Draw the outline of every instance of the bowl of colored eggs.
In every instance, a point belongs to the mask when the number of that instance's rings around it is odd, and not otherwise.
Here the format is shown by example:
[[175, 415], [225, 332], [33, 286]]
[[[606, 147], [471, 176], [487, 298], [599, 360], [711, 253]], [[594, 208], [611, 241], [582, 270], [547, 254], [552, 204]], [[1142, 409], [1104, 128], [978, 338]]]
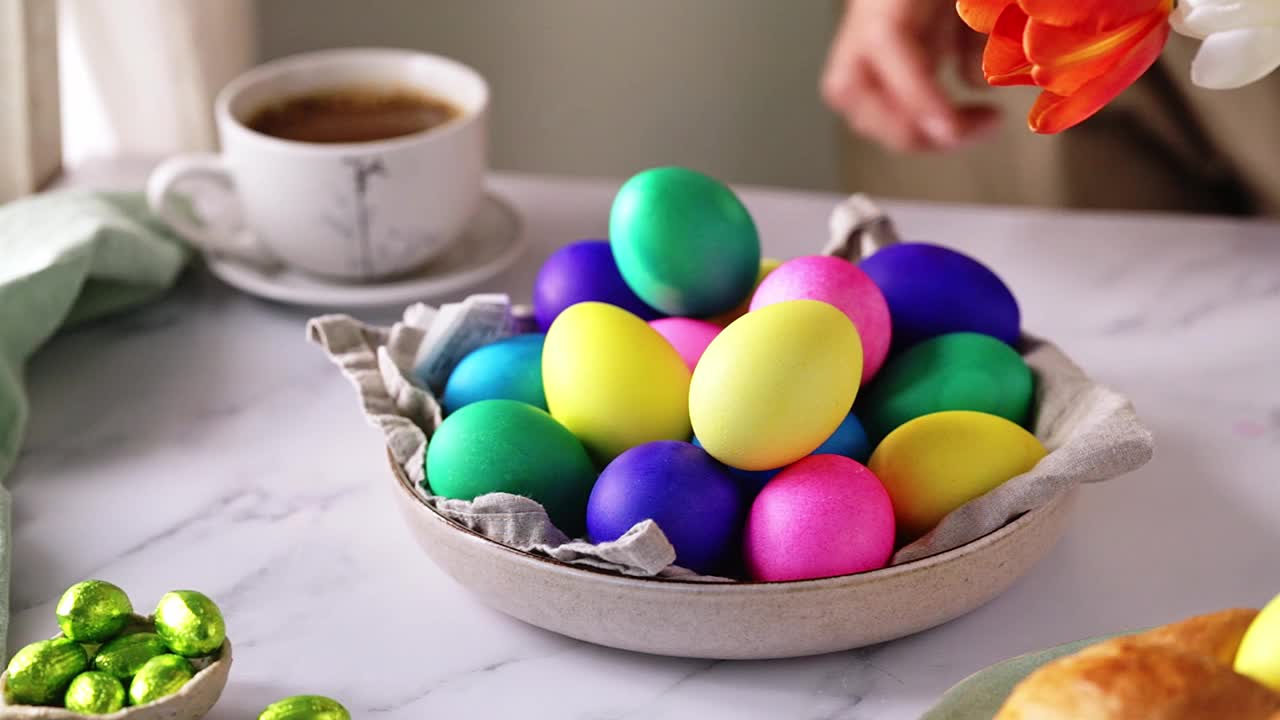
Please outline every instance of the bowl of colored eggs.
[[[1076, 483], [1117, 477], [1149, 459], [1152, 441], [1125, 400], [1089, 382], [1055, 347], [1023, 335], [1018, 304], [1008, 286], [988, 266], [954, 249], [929, 243], [890, 242], [864, 258], [839, 250], [780, 261], [762, 257], [756, 227], [746, 207], [728, 186], [692, 170], [671, 167], [645, 170], [622, 185], [611, 208], [608, 239], [574, 241], [550, 255], [537, 274], [531, 307], [513, 309], [510, 330], [467, 347], [436, 380], [415, 368], [401, 368], [440, 413], [419, 414], [423, 447], [391, 453], [401, 509], [420, 545], [439, 566], [490, 605], [532, 624], [598, 644], [658, 654], [715, 658], [776, 658], [836, 651], [891, 640], [956, 618], [998, 595], [1046, 554], [1067, 524]], [[672, 560], [658, 573], [627, 555], [656, 532]], [[505, 506], [505, 524], [471, 523], [485, 498], [531, 498], [537, 505]], [[545, 552], [552, 536], [568, 539], [565, 552]]]
[[74, 718], [103, 717], [133, 720], [197, 720], [204, 717], [217, 701], [228, 680], [232, 657], [221, 611], [207, 596], [192, 590], [179, 590], [164, 594], [151, 617], [136, 615], [127, 594], [113, 583], [91, 579], [72, 586], [62, 595], [56, 610], [60, 635], [22, 647], [10, 660], [0, 680], [0, 720], [70, 720]]

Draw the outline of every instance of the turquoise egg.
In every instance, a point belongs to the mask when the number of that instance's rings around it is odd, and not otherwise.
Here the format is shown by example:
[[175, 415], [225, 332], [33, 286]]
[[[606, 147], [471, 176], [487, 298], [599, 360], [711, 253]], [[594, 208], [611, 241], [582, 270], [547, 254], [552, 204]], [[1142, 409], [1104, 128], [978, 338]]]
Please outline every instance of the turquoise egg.
[[509, 399], [525, 403], [544, 410], [547, 408], [542, 379], [541, 360], [545, 336], [540, 333], [530, 333], [507, 338], [474, 350], [461, 360], [450, 375], [444, 389], [441, 400], [445, 413], [449, 414], [473, 402], [492, 399]]
[[610, 215], [610, 241], [616, 263], [627, 285], [647, 304], [667, 314], [690, 317], [704, 317], [732, 310], [748, 297], [754, 288], [760, 266], [760, 245], [757, 230], [749, 212], [729, 187], [711, 177], [682, 167], [663, 167], [646, 170], [630, 178], [615, 196]]

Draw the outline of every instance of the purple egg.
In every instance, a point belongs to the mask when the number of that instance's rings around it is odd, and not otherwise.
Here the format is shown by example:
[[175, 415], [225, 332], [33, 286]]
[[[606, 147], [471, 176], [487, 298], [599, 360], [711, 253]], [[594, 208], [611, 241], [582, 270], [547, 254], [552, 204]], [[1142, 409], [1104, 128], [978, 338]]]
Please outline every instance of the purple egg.
[[722, 465], [700, 448], [682, 441], [655, 441], [631, 448], [614, 459], [599, 476], [590, 495], [587, 508], [587, 534], [594, 543], [616, 540], [642, 520], [653, 519], [676, 549], [676, 564], [700, 573], [712, 571], [734, 555], [739, 541], [744, 511], [744, 503], [737, 485]]
[[1020, 335], [1020, 312], [1014, 296], [1002, 280], [984, 264], [964, 254], [945, 247], [923, 243], [903, 243], [884, 248], [858, 263], [860, 267], [880, 288], [888, 304], [892, 323], [893, 347], [899, 350], [936, 336], [958, 332], [971, 332], [990, 335], [1016, 348]]
[[543, 264], [534, 283], [533, 304], [539, 329], [545, 332], [560, 313], [569, 306], [582, 302], [597, 301], [618, 306], [647, 321], [662, 317], [661, 313], [646, 305], [627, 285], [617, 267], [609, 243], [604, 240], [582, 240], [565, 246], [553, 253]]

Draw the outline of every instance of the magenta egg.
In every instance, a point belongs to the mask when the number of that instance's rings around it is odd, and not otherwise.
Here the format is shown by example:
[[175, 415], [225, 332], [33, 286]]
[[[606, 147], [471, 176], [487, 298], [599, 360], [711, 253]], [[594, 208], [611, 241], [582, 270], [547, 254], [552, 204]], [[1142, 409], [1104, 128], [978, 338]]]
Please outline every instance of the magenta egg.
[[863, 346], [863, 364], [862, 379], [864, 383], [873, 377], [883, 364], [890, 348], [892, 337], [890, 310], [882, 292], [866, 273], [857, 266], [843, 259], [830, 256], [803, 256], [785, 262], [764, 278], [756, 289], [750, 304], [750, 310], [785, 301], [803, 299], [819, 300], [834, 306], [848, 316], [858, 331]]
[[688, 367], [692, 371], [708, 346], [722, 328], [707, 321], [681, 317], [671, 317], [650, 321], [649, 325], [667, 340], [676, 350]]
[[834, 455], [812, 455], [792, 464], [765, 485], [751, 506], [744, 531], [744, 559], [751, 577], [759, 581], [787, 581], [830, 577], [874, 570], [885, 566], [892, 555], [895, 537], [894, 513], [888, 493], [878, 478], [862, 464], [846, 457]]

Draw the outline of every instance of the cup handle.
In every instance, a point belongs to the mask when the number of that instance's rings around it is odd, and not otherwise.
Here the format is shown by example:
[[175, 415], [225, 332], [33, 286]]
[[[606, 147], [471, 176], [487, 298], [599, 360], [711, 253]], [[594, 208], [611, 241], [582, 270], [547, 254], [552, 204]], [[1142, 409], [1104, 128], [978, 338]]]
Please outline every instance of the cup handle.
[[202, 250], [214, 255], [227, 256], [265, 268], [279, 266], [280, 262], [248, 234], [243, 226], [224, 232], [214, 232], [195, 212], [187, 213], [175, 206], [175, 188], [182, 182], [189, 179], [219, 186], [224, 191], [230, 193], [234, 188], [234, 183], [228, 170], [219, 156], [211, 153], [198, 153], [174, 157], [163, 162], [150, 174], [147, 185], [147, 201], [152, 211], [179, 234]]

